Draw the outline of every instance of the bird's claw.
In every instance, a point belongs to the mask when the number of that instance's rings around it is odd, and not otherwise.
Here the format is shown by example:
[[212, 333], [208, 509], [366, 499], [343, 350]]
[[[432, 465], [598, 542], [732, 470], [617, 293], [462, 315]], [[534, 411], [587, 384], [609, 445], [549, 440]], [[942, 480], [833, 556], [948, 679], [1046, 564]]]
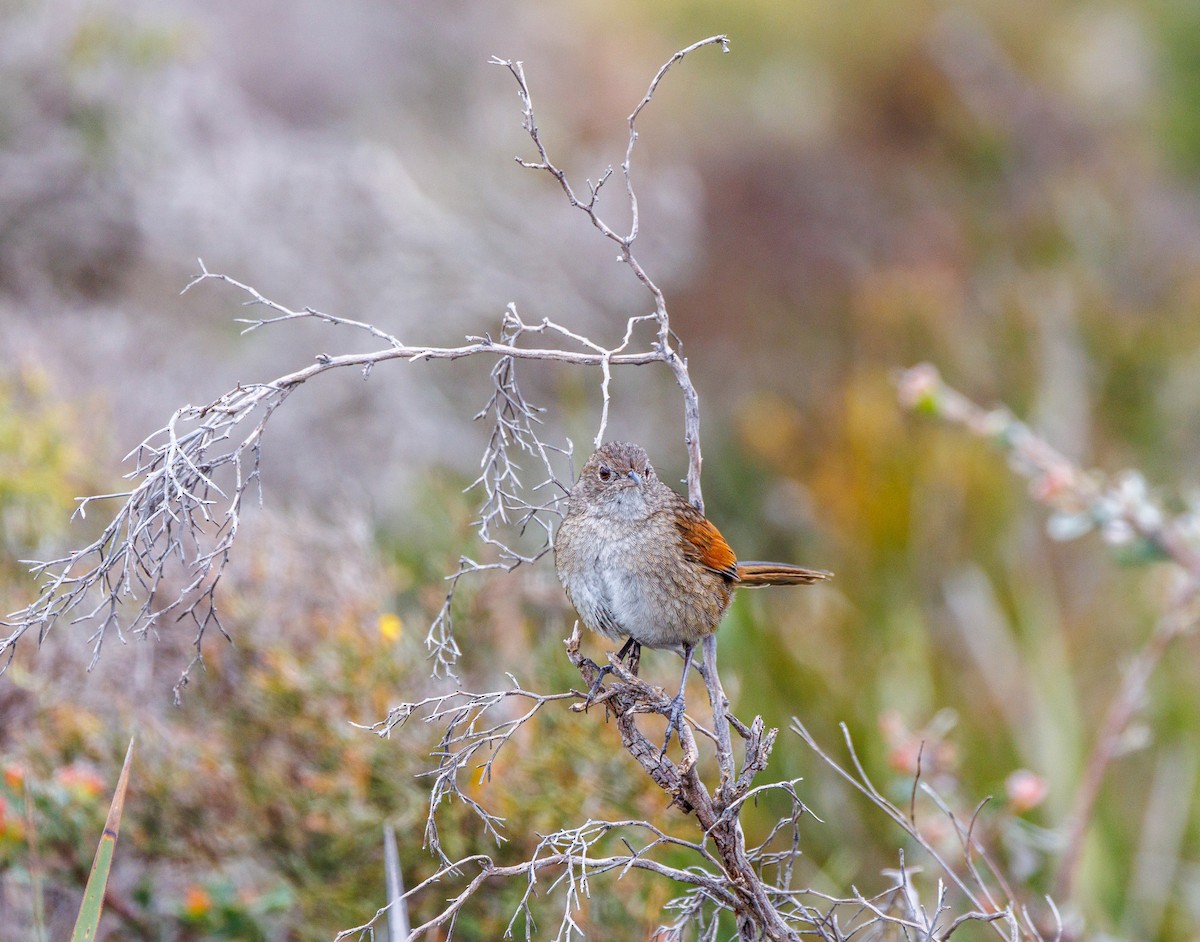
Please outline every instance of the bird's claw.
[[671, 700], [667, 715], [667, 725], [666, 734], [660, 755], [660, 759], [665, 756], [668, 747], [673, 733], [679, 738], [682, 745], [681, 733], [685, 709], [685, 699], [682, 691]]
[[599, 668], [597, 675], [590, 688], [583, 706], [585, 713], [595, 700], [603, 685], [603, 681], [606, 675], [614, 673], [614, 669], [612, 665], [606, 665]]

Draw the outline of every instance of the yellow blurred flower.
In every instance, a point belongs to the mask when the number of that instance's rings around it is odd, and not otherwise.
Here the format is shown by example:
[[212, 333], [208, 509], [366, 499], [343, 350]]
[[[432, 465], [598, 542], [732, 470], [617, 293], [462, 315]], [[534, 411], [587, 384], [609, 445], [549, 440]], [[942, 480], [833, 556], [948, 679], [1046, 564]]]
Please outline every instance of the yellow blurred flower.
[[25, 836], [24, 824], [18, 817], [10, 816], [9, 810], [4, 799], [0, 797], [0, 840], [6, 840], [16, 843], [23, 841]]
[[389, 612], [381, 613], [378, 619], [378, 630], [383, 639], [389, 642], [395, 642], [401, 637], [403, 630], [403, 622], [401, 618], [394, 613]]

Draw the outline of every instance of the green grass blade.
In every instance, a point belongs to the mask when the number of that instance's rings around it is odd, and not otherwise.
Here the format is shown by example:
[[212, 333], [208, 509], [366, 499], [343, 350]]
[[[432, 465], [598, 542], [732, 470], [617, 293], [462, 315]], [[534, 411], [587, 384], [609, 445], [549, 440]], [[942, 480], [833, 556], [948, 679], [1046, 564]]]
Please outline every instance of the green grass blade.
[[88, 880], [72, 938], [72, 942], [89, 942], [96, 938], [103, 909], [104, 899], [122, 813], [132, 755], [133, 743], [131, 739], [113, 799]]
[[46, 938], [44, 896], [41, 861], [37, 837], [36, 818], [31, 780], [31, 775], [26, 772], [23, 783], [24, 787], [27, 839], [29, 850], [29, 871], [32, 902], [32, 918], [34, 933], [34, 942], [43, 942]]

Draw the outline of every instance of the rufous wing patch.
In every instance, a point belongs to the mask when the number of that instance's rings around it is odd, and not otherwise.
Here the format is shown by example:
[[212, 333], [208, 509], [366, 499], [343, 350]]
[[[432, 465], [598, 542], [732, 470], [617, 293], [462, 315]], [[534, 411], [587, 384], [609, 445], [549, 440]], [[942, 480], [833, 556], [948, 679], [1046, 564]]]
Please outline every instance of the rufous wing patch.
[[736, 581], [738, 577], [736, 556], [716, 527], [689, 504], [681, 500], [681, 507], [674, 520], [682, 538], [682, 546], [685, 557], [694, 561], [711, 570]]

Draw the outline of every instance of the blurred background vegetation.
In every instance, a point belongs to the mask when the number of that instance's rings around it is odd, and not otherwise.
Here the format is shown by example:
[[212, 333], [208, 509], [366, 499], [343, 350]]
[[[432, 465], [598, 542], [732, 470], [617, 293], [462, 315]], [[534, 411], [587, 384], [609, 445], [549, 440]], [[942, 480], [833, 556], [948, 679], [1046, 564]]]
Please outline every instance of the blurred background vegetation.
[[[743, 556], [788, 559], [837, 571], [833, 587], [740, 597], [721, 634], [722, 663], [738, 711], [783, 727], [793, 713], [832, 747], [846, 721], [871, 771], [903, 800], [911, 786], [915, 743], [928, 739], [926, 772], [964, 808], [997, 795], [989, 837], [1032, 894], [1049, 890], [1059, 831], [1106, 702], [1165, 601], [1163, 566], [1117, 566], [1097, 538], [1054, 544], [1021, 484], [983, 443], [901, 412], [890, 372], [926, 358], [975, 400], [1004, 402], [1084, 466], [1142, 468], [1171, 501], [1193, 497], [1200, 422], [1200, 11], [1195, 2], [682, 2], [376, 4], [8, 1], [0, 5], [0, 587], [10, 611], [34, 590], [19, 561], [81, 543], [95, 521], [67, 525], [74, 496], [120, 489], [121, 457], [174, 410], [360, 343], [309, 323], [238, 337], [239, 298], [210, 288], [179, 298], [198, 257], [281, 301], [375, 322], [410, 343], [447, 343], [495, 329], [506, 301], [610, 342], [648, 302], [605, 244], [547, 182], [512, 165], [527, 149], [511, 79], [485, 62], [492, 55], [524, 59], [546, 141], [575, 178], [595, 177], [624, 154], [624, 118], [669, 53], [716, 31], [730, 34], [733, 54], [702, 53], [671, 74], [640, 127], [641, 260], [664, 288], [703, 402], [707, 511]], [[434, 689], [420, 642], [458, 553], [471, 548], [469, 483], [485, 432], [467, 421], [485, 397], [486, 365], [470, 362], [381, 368], [369, 379], [330, 376], [292, 401], [268, 432], [264, 508], [250, 523], [223, 597], [234, 644], [213, 640], [180, 709], [170, 699], [191, 635], [165, 627], [158, 643], [112, 644], [90, 675], [86, 628], [59, 626], [38, 651], [26, 645], [0, 682], [0, 940], [31, 938], [31, 860], [44, 877], [48, 930], [67, 931], [130, 732], [141, 742], [105, 927], [109, 939], [319, 939], [367, 917], [382, 900], [381, 824], [395, 823], [409, 885], [434, 869], [420, 847], [431, 730], [406, 729], [387, 742], [353, 727]], [[1146, 707], [1102, 791], [1076, 900], [1093, 937], [1187, 939], [1200, 933], [1197, 642], [1184, 638], [1155, 678]], [[596, 713], [547, 715], [480, 792], [509, 822], [501, 858], [519, 859], [537, 832], [603, 814], [672, 819]], [[575, 684], [559, 646], [571, 621], [548, 563], [535, 572], [479, 583], [459, 601], [465, 685], [483, 689], [509, 671], [543, 690]], [[825, 891], [870, 885], [902, 840], [784, 733], [768, 775], [805, 777], [802, 796], [825, 821], [805, 828], [806, 882]], [[668, 481], [684, 472], [680, 402], [665, 370], [618, 375], [610, 435], [644, 441]], [[549, 433], [585, 443], [597, 419], [598, 375], [529, 365], [522, 380], [549, 410]], [[673, 889], [629, 876], [618, 893], [597, 882], [583, 918], [596, 938], [645, 938]], [[514, 902], [507, 890], [480, 901], [458, 925], [460, 938], [498, 938]], [[478, 823], [452, 806], [442, 830], [463, 851], [483, 843]], [[643, 661], [651, 677], [675, 676], [671, 658]], [[746, 824], [764, 828], [778, 810], [765, 801]]]

